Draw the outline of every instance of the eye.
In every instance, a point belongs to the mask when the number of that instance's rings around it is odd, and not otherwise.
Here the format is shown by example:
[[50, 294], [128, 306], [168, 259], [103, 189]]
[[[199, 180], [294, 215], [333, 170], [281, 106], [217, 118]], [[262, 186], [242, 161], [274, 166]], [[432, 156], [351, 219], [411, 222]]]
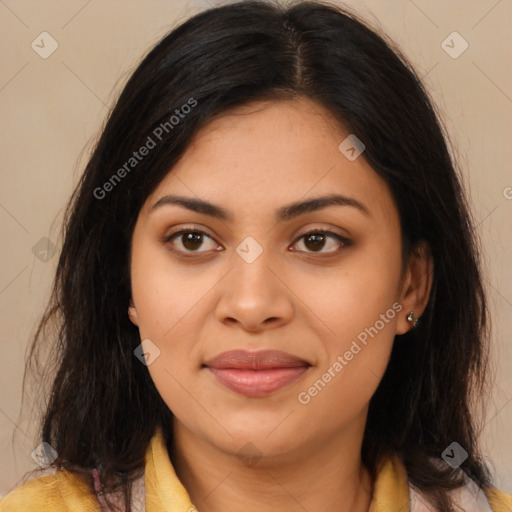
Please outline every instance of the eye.
[[[189, 229], [191, 228], [178, 231], [164, 237], [163, 242], [171, 245], [172, 250], [181, 253], [205, 253], [210, 251], [208, 250], [220, 250], [214, 248], [219, 247], [207, 233], [196, 229]], [[206, 240], [210, 241], [210, 249], [203, 251], [198, 250], [204, 245], [205, 241]]]
[[[340, 247], [348, 247], [353, 243], [348, 239], [332, 231], [323, 229], [316, 229], [307, 232], [300, 236], [295, 243], [303, 241], [304, 246], [309, 250], [304, 252], [315, 253], [325, 253], [332, 254], [338, 252]], [[332, 249], [333, 250], [322, 251], [325, 247]]]
[[[193, 253], [204, 254], [214, 250], [218, 251], [223, 249], [208, 234], [203, 231], [193, 228], [184, 228], [164, 237], [161, 242], [170, 245], [172, 250], [186, 257], [195, 255]], [[307, 249], [294, 249], [300, 252], [326, 254], [333, 254], [341, 250], [341, 248], [350, 246], [353, 243], [348, 239], [331, 230], [323, 229], [315, 229], [302, 234], [294, 243], [295, 246], [301, 241]], [[210, 247], [203, 250], [199, 250], [206, 242], [210, 242]]]

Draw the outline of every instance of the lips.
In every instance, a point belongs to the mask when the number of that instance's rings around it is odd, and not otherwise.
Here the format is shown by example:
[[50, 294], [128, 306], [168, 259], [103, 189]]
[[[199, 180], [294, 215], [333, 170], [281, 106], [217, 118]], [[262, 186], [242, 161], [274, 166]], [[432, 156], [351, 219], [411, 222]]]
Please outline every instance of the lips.
[[234, 351], [225, 352], [203, 363], [210, 368], [223, 369], [263, 370], [278, 368], [289, 368], [309, 366], [306, 361], [290, 354], [276, 350], [264, 350], [256, 352], [251, 352], [243, 350], [232, 350]]
[[220, 384], [237, 393], [250, 397], [263, 397], [287, 386], [301, 377], [311, 365], [307, 361], [287, 353], [276, 350], [265, 350], [254, 352], [242, 350], [225, 352], [203, 363]]

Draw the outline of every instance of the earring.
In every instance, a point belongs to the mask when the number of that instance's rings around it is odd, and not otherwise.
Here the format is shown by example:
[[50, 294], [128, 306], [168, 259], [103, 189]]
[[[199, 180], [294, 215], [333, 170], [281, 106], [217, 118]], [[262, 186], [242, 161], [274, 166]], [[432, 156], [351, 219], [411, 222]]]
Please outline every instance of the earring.
[[419, 320], [419, 317], [418, 319], [412, 310], [406, 317], [406, 320], [410, 323], [412, 323], [413, 327], [414, 328], [417, 324]]

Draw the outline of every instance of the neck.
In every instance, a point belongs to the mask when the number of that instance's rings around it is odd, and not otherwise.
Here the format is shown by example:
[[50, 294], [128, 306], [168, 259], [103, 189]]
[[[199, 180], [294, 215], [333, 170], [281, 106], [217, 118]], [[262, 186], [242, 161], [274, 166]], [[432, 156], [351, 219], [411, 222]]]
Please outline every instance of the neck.
[[346, 431], [309, 447], [301, 446], [286, 454], [243, 460], [235, 453], [227, 453], [189, 431], [179, 421], [175, 420], [173, 441], [170, 447], [171, 461], [178, 477], [186, 489], [194, 505], [202, 512], [227, 512], [244, 510], [244, 512], [263, 512], [279, 510], [285, 512], [300, 512], [318, 510], [326, 510], [340, 512], [367, 512], [370, 506], [373, 482], [368, 471], [362, 464], [360, 455], [362, 439], [354, 443], [354, 433], [361, 432], [360, 425], [354, 425], [352, 433]]

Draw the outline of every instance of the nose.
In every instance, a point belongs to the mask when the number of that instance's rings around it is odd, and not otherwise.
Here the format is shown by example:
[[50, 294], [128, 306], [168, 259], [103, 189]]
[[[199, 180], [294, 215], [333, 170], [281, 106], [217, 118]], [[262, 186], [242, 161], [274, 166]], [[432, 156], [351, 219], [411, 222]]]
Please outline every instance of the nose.
[[222, 281], [220, 297], [215, 312], [217, 320], [227, 325], [236, 325], [249, 332], [257, 332], [280, 327], [290, 322], [294, 315], [293, 294], [289, 286], [285, 283], [281, 272], [274, 268], [266, 255], [267, 251], [263, 252], [256, 260], [249, 263], [237, 254], [233, 256], [234, 263], [233, 268]]

